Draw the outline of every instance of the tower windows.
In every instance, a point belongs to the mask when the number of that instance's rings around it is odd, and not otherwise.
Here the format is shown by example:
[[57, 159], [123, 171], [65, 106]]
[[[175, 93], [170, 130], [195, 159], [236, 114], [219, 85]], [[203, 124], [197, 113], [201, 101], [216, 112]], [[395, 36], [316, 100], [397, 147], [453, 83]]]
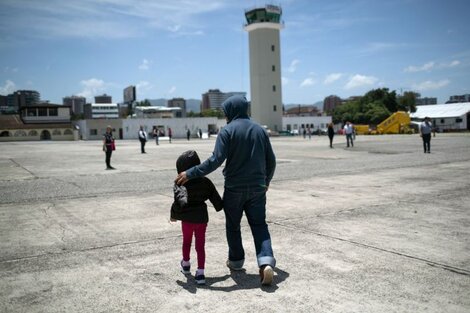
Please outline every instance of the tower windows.
[[276, 112], [277, 110], [277, 106], [275, 105], [273, 105], [273, 111]]
[[271, 45], [271, 49], [274, 53], [275, 49], [275, 45]]
[[272, 88], [273, 92], [277, 91], [276, 90], [276, 85], [273, 85]]
[[275, 72], [275, 65], [272, 65], [272, 71]]

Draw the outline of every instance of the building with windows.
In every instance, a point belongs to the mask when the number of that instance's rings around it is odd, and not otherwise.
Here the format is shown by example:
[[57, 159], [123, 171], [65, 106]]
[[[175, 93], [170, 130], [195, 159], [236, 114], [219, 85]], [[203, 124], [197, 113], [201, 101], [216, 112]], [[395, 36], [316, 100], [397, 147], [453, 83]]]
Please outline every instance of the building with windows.
[[246, 24], [245, 29], [249, 35], [250, 84], [251, 98], [251, 115], [252, 119], [262, 125], [266, 125], [270, 130], [279, 131], [282, 129], [282, 101], [281, 70], [280, 47], [280, 31], [284, 25], [281, 19], [282, 12], [281, 7], [272, 5], [268, 5], [245, 11]]
[[470, 102], [470, 94], [466, 94], [462, 95], [456, 95], [450, 96], [448, 101], [445, 103], [459, 103]]
[[180, 107], [174, 107], [152, 106], [136, 106], [134, 110], [136, 119], [137, 118], [170, 118], [181, 117], [181, 111], [182, 111]]
[[26, 107], [20, 108], [20, 115], [22, 120], [26, 123], [70, 123], [70, 106], [66, 106], [55, 104], [42, 104], [33, 106]]
[[176, 114], [175, 118], [176, 117], [186, 117], [186, 100], [183, 98], [174, 98], [167, 101], [167, 107], [172, 108], [179, 108], [182, 110], [175, 112]]
[[77, 115], [82, 114], [84, 114], [84, 107], [86, 103], [86, 99], [85, 97], [72, 95], [73, 96], [65, 97], [63, 99], [63, 104], [71, 107], [72, 113], [73, 114]]
[[417, 97], [415, 101], [416, 106], [423, 105], [433, 105], [437, 104], [437, 98], [435, 97]]
[[18, 90], [13, 93], [6, 96], [6, 104], [2, 105], [0, 109], [2, 113], [19, 113], [20, 108], [24, 107], [33, 106], [40, 103], [40, 96], [39, 92], [32, 90]]
[[222, 92], [218, 89], [209, 89], [209, 91], [203, 94], [202, 95], [201, 111], [215, 109], [220, 110], [221, 108], [222, 103], [228, 98], [232, 96], [237, 95], [246, 97], [246, 92]]
[[322, 115], [318, 108], [316, 106], [312, 105], [297, 105], [299, 106], [295, 106], [288, 109], [284, 112], [284, 117], [301, 116], [320, 116]]
[[439, 131], [455, 131], [470, 130], [470, 101], [465, 103], [455, 103], [431, 105], [417, 106], [415, 112], [410, 114], [411, 119], [415, 121], [422, 121], [426, 117], [430, 118], [435, 128]]
[[74, 129], [70, 121], [70, 107], [56, 104], [41, 104], [39, 105], [24, 107], [20, 109], [20, 114], [0, 115], [0, 141], [24, 141], [47, 140], [74, 140], [78, 139], [78, 134]]
[[119, 109], [118, 104], [114, 103], [95, 103], [91, 104], [86, 104], [84, 107], [84, 115], [85, 119], [108, 119], [119, 118]]
[[317, 134], [325, 132], [328, 124], [332, 122], [332, 116], [293, 116], [289, 117], [285, 116], [282, 119], [283, 125], [282, 130], [290, 132], [294, 134], [302, 134], [304, 129], [310, 129], [312, 134]]
[[329, 95], [331, 96], [326, 97], [323, 102], [323, 111], [329, 113], [330, 113], [335, 109], [343, 104], [343, 100], [339, 97], [335, 95]]
[[104, 95], [95, 96], [95, 103], [98, 104], [111, 104], [112, 102], [112, 97], [106, 94], [102, 94]]

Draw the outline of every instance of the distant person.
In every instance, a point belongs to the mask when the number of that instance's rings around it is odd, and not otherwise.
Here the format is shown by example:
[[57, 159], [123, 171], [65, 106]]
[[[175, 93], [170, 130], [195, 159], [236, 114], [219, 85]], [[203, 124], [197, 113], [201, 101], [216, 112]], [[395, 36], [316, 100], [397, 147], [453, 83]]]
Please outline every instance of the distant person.
[[228, 258], [226, 265], [232, 270], [242, 270], [245, 259], [245, 253], [242, 242], [241, 231], [241, 220], [244, 212], [250, 226], [255, 246], [258, 267], [262, 285], [268, 285], [272, 283], [274, 274], [273, 269], [276, 264], [272, 248], [270, 235], [266, 221], [266, 193], [275, 171], [276, 161], [268, 135], [264, 128], [250, 120], [248, 113], [248, 103], [245, 97], [239, 96], [232, 96], [223, 102], [222, 107], [228, 124], [219, 133], [212, 156], [202, 163], [178, 174], [175, 180], [176, 184], [181, 185], [195, 178], [205, 176], [217, 169], [226, 161], [223, 173], [225, 178], [223, 202], [226, 221], [226, 232], [228, 247]]
[[[198, 266], [195, 275], [196, 284], [201, 285], [205, 284], [205, 236], [207, 225], [209, 220], [207, 206], [205, 201], [210, 200], [216, 211], [221, 211], [223, 207], [223, 202], [217, 190], [209, 178], [204, 177], [200, 177], [191, 180], [180, 186], [176, 184], [174, 186], [174, 201], [171, 208], [171, 222], [181, 220], [181, 225], [183, 237], [182, 252], [183, 257], [180, 263], [182, 274], [190, 274], [190, 255], [193, 233], [195, 238], [195, 247], [197, 254], [197, 260]], [[180, 173], [192, 167], [200, 164], [200, 159], [195, 151], [189, 150], [180, 155], [176, 162], [177, 173]]]
[[199, 129], [199, 138], [202, 139], [202, 131], [203, 130]]
[[159, 145], [159, 132], [158, 128], [154, 128], [153, 133], [153, 135], [156, 141], [156, 145]]
[[334, 127], [333, 123], [329, 123], [328, 126], [328, 130], [327, 128], [330, 145], [330, 148], [333, 148], [332, 143], [333, 143], [333, 139], [335, 134]]
[[140, 129], [138, 133], [139, 140], [141, 144], [141, 153], [146, 153], [145, 150], [145, 146], [147, 139], [147, 134], [144, 129], [143, 126], [140, 126]]
[[105, 134], [103, 136], [103, 152], [104, 150], [106, 156], [105, 159], [106, 167], [107, 165], [106, 170], [114, 170], [115, 168], [111, 166], [111, 159], [112, 151], [115, 150], [115, 139], [112, 134], [112, 130], [111, 126], [107, 126]]
[[353, 148], [354, 146], [353, 141], [353, 137], [354, 129], [352, 124], [348, 121], [347, 121], [345, 126], [344, 127], [344, 132], [346, 136], [347, 143], [347, 147], [350, 147], [350, 144]]
[[310, 127], [307, 128], [307, 134], [310, 141], [311, 139], [312, 131]]
[[186, 133], [187, 137], [188, 142], [190, 139], [190, 137], [191, 133], [189, 128], [188, 128]]
[[305, 140], [306, 136], [306, 128], [303, 128], [303, 137]]
[[169, 143], [173, 142], [172, 141], [172, 130], [169, 126], [168, 131]]
[[430, 148], [431, 136], [432, 128], [433, 128], [429, 117], [425, 117], [424, 121], [420, 124], [420, 137], [421, 135], [423, 141], [424, 153], [430, 153]]

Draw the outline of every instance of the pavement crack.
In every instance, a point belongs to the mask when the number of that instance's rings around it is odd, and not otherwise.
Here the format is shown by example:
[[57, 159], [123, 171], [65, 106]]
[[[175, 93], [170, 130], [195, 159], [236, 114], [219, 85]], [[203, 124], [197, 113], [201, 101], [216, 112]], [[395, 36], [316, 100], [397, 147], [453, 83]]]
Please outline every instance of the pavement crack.
[[294, 227], [277, 222], [271, 222], [272, 224], [289, 229], [301, 231], [306, 232], [317, 235], [317, 236], [348, 243], [365, 248], [387, 253], [411, 259], [417, 261], [423, 262], [428, 265], [434, 267], [440, 268], [454, 273], [466, 276], [470, 276], [470, 271], [465, 269], [456, 267], [419, 257], [396, 251], [386, 249], [371, 245], [366, 244], [352, 240], [346, 239], [317, 232], [304, 228]]
[[32, 175], [34, 179], [38, 179], [40, 177], [37, 177], [34, 173], [23, 166], [19, 163], [14, 160], [15, 159], [10, 158], [9, 160], [13, 163], [18, 167], [22, 168], [23, 170], [27, 172], [31, 175]]
[[181, 237], [183, 235], [179, 234], [177, 235], [165, 236], [155, 237], [157, 238], [139, 240], [122, 242], [103, 245], [73, 250], [69, 250], [57, 252], [49, 252], [40, 254], [14, 258], [8, 259], [0, 259], [0, 264], [5, 263], [15, 262], [32, 259], [37, 259], [43, 257], [64, 255], [74, 253], [88, 252], [91, 251], [106, 249], [117, 247], [137, 244], [155, 242], [155, 241], [164, 240], [168, 239]]

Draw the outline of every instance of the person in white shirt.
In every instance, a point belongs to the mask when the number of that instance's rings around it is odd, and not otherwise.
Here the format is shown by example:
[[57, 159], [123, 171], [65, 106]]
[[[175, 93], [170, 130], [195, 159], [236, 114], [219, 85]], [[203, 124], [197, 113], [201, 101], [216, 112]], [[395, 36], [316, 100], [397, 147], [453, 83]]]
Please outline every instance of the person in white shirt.
[[147, 140], [147, 134], [144, 129], [143, 126], [140, 126], [140, 129], [138, 133], [139, 140], [141, 144], [141, 153], [146, 153], [145, 150], [145, 144]]
[[347, 142], [347, 147], [350, 147], [350, 143], [353, 148], [354, 146], [353, 141], [353, 137], [354, 129], [352, 124], [348, 121], [347, 121], [345, 126], [344, 127], [344, 132], [346, 136]]
[[425, 117], [424, 121], [420, 124], [420, 137], [421, 135], [423, 141], [424, 153], [430, 153], [430, 149], [431, 133], [433, 129], [430, 118], [429, 117]]

